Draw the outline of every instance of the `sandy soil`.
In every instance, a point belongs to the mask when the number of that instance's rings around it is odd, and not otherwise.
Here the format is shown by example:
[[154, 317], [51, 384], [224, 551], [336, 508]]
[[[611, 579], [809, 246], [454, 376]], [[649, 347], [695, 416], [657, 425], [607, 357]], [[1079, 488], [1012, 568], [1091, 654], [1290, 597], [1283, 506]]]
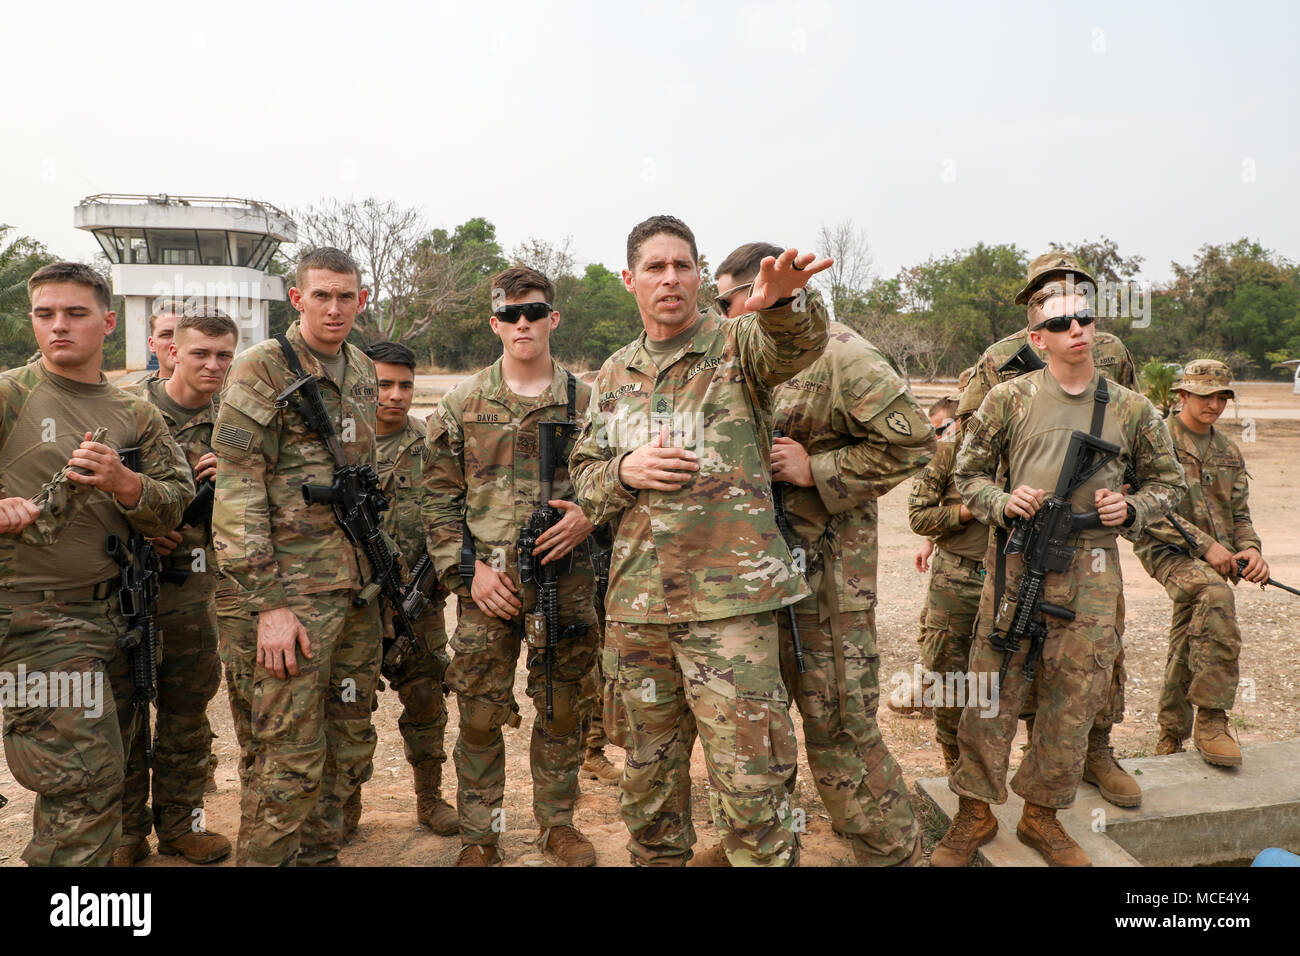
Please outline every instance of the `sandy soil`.
[[[1291, 395], [1290, 384], [1248, 384], [1240, 387], [1240, 424], [1225, 416], [1230, 435], [1240, 442], [1252, 473], [1252, 511], [1276, 579], [1300, 586], [1300, 494], [1300, 396]], [[1300, 659], [1294, 645], [1300, 600], [1282, 591], [1240, 585], [1236, 601], [1244, 635], [1239, 696], [1233, 719], [1243, 745], [1300, 736]], [[395, 694], [385, 693], [376, 717], [379, 734], [374, 777], [364, 788], [364, 810], [358, 834], [341, 855], [345, 865], [447, 865], [454, 861], [460, 841], [434, 835], [416, 825], [410, 770], [404, 760], [397, 723], [400, 708]], [[1128, 545], [1121, 544], [1127, 603], [1127, 716], [1112, 736], [1120, 757], [1151, 754], [1156, 741], [1155, 712], [1163, 670], [1170, 605], [1163, 589], [1145, 575]], [[881, 500], [878, 630], [882, 688], [889, 689], [891, 675], [909, 671], [918, 659], [917, 621], [926, 590], [911, 561], [920, 540], [909, 531], [906, 519], [907, 482]], [[502, 844], [508, 865], [549, 866], [532, 844], [537, 832], [531, 813], [531, 783], [527, 763], [531, 707], [525, 707], [526, 720], [519, 730], [506, 729], [507, 759], [506, 826]], [[593, 840], [601, 866], [628, 865], [627, 834], [617, 812], [617, 788], [583, 779], [576, 824]], [[206, 802], [208, 828], [233, 836], [238, 826], [237, 753], [224, 686], [209, 708], [220, 762], [217, 774], [219, 789]], [[882, 706], [879, 718], [885, 738], [910, 784], [920, 777], [940, 775], [942, 763], [930, 720], [897, 715]], [[849, 844], [835, 835], [802, 758], [796, 801], [807, 815], [803, 860], [806, 865], [852, 865]], [[18, 786], [0, 761], [0, 789], [11, 801], [0, 813], [0, 866], [22, 865], [19, 855], [29, 836], [32, 795]], [[693, 764], [695, 824], [701, 848], [717, 841], [709, 820], [703, 759], [697, 746]], [[951, 386], [915, 383], [917, 398], [928, 404]], [[141, 866], [188, 865], [177, 859], [151, 855]], [[458, 724], [453, 703], [448, 733], [448, 751]], [[940, 834], [931, 824], [924, 829], [928, 849]], [[526, 704], [521, 668], [516, 685], [516, 697]], [[422, 406], [436, 399], [422, 388]], [[1246, 418], [1255, 420], [1253, 434], [1242, 426]], [[1013, 749], [1013, 768], [1019, 760], [1019, 739]]]

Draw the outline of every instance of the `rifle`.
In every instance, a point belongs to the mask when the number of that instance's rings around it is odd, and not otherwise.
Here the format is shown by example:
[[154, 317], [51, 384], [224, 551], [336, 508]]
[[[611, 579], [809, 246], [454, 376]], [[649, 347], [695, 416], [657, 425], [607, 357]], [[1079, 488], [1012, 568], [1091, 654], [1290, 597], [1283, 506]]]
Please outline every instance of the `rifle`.
[[[787, 545], [792, 551], [800, 546], [789, 525], [785, 510], [784, 498], [786, 482], [773, 482], [772, 487], [773, 504], [777, 527]], [[798, 674], [806, 673], [806, 663], [796, 617], [794, 605], [786, 605], [785, 609], [792, 638], [793, 653]], [[784, 437], [783, 429], [777, 428], [773, 430], [773, 439]]]
[[598, 527], [592, 532], [590, 553], [595, 582], [595, 605], [599, 620], [603, 627], [605, 619], [605, 599], [608, 588], [610, 564], [612, 551], [613, 537], [611, 525], [607, 523]]
[[[133, 528], [125, 543], [114, 533], [106, 539], [106, 552], [120, 567], [119, 597], [121, 612], [128, 626], [127, 632], [115, 642], [118, 647], [127, 651], [132, 683], [131, 703], [142, 713], [143, 754], [146, 767], [152, 767], [153, 753], [149, 706], [157, 697], [157, 645], [159, 636], [154, 620], [161, 580], [176, 581], [175, 577], [163, 569], [161, 560], [148, 538]], [[140, 447], [119, 449], [118, 455], [124, 465], [136, 473], [141, 471]]]
[[[1281, 583], [1270, 577], [1260, 584], [1261, 590], [1267, 586], [1273, 586], [1291, 593], [1300, 596], [1300, 590], [1290, 586]], [[1247, 561], [1243, 559], [1238, 559], [1236, 563], [1239, 575], [1247, 568]]]
[[188, 526], [196, 527], [209, 525], [212, 518], [215, 490], [215, 480], [210, 478], [198, 483], [196, 496], [186, 508], [176, 531]]
[[335, 465], [331, 485], [302, 484], [302, 496], [307, 504], [326, 504], [333, 509], [336, 522], [350, 541], [364, 553], [371, 571], [371, 578], [354, 599], [354, 606], [363, 607], [381, 592], [391, 608], [395, 637], [384, 641], [384, 653], [381, 671], [389, 680], [404, 654], [420, 652], [412, 624], [406, 612], [398, 553], [385, 538], [380, 514], [390, 506], [380, 487], [378, 476], [369, 464], [349, 465], [315, 377], [305, 374], [286, 338], [277, 336], [291, 369], [302, 376], [279, 395], [277, 404], [292, 407], [321, 438]]
[[574, 424], [567, 421], [539, 421], [539, 454], [540, 502], [521, 531], [517, 545], [520, 583], [536, 582], [536, 599], [533, 612], [525, 618], [525, 635], [532, 650], [543, 655], [546, 689], [546, 720], [554, 720], [553, 693], [553, 672], [558, 641], [587, 634], [587, 624], [573, 623], [561, 629], [559, 624], [558, 583], [561, 560], [535, 565], [533, 553], [538, 538], [561, 520], [561, 512], [548, 504], [553, 495], [553, 485], [558, 456]]
[[999, 375], [1008, 372], [1013, 373], [1012, 377], [1016, 377], [1045, 367], [1045, 364], [1027, 340], [1015, 353], [1000, 366], [996, 370]]
[[1047, 635], [1047, 623], [1039, 612], [1069, 622], [1076, 617], [1072, 610], [1042, 600], [1047, 573], [1067, 571], [1078, 549], [1067, 542], [1078, 531], [1102, 526], [1097, 509], [1079, 513], [1072, 512], [1070, 501], [1072, 494], [1105, 465], [1119, 456], [1120, 447], [1079, 430], [1073, 430], [1054, 494], [1038, 510], [1031, 519], [1017, 518], [1003, 553], [1023, 555], [1024, 565], [1014, 602], [1007, 593], [1003, 595], [991, 639], [992, 647], [1004, 653], [998, 679], [1004, 684], [1011, 659], [1019, 651], [1022, 640], [1029, 639], [1030, 646], [1022, 671], [1024, 681], [1032, 683]]

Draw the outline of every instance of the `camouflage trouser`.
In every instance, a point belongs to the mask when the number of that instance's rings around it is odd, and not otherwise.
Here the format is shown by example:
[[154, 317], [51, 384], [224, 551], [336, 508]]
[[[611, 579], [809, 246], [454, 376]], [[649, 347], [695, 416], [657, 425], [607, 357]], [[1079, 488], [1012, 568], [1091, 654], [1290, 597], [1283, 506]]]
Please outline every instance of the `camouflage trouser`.
[[251, 728], [252, 712], [253, 678], [256, 660], [257, 616], [242, 609], [234, 599], [218, 595], [217, 600], [219, 635], [218, 653], [225, 670], [227, 692], [235, 733], [240, 749], [238, 768], [240, 783], [240, 827], [235, 849], [235, 865], [244, 865], [257, 800], [252, 778], [256, 757], [256, 747]]
[[[1076, 617], [1072, 623], [1046, 616], [1048, 631], [1037, 678], [1038, 707], [1029, 746], [1011, 785], [1027, 802], [1060, 809], [1071, 804], [1082, 775], [1090, 730], [1106, 699], [1119, 646], [1116, 628], [1117, 601], [1122, 585], [1118, 553], [1113, 544], [1096, 557], [1091, 548], [1080, 548], [1067, 572], [1047, 574], [1043, 600], [1074, 610]], [[960, 759], [949, 778], [949, 787], [957, 794], [996, 804], [1006, 802], [1006, 777], [1011, 745], [1028, 688], [1021, 671], [1029, 646], [1024, 641], [1009, 667], [1005, 683], [997, 689], [997, 715], [984, 716], [978, 703], [965, 707], [958, 728]], [[994, 575], [987, 576], [981, 600], [978, 628], [968, 668], [989, 689], [996, 682], [1003, 655], [990, 645], [994, 621]], [[1014, 597], [1023, 563], [1019, 554], [1006, 557], [1006, 592]], [[992, 566], [992, 550], [985, 561]]]
[[795, 768], [797, 751], [786, 691], [780, 675], [780, 638], [772, 611], [717, 620], [665, 625], [607, 621], [604, 669], [609, 689], [605, 697], [605, 723], [612, 740], [627, 751], [619, 808], [632, 836], [628, 846], [634, 863], [645, 865], [682, 865], [689, 859], [695, 838], [690, 815], [689, 757], [696, 727], [702, 741], [712, 791], [710, 796], [728, 859], [734, 865], [794, 865], [798, 849], [786, 784]]
[[1206, 562], [1170, 551], [1159, 551], [1152, 554], [1147, 572], [1164, 586], [1173, 603], [1169, 645], [1162, 692], [1160, 697], [1158, 722], [1162, 733], [1183, 740], [1191, 734], [1193, 723], [1193, 706], [1228, 711], [1234, 706], [1239, 674], [1241, 636], [1235, 613], [1235, 597], [1231, 586]]
[[116, 638], [126, 630], [114, 596], [107, 601], [60, 603], [51, 599], [57, 592], [48, 592], [42, 603], [0, 606], [0, 681], [9, 686], [4, 695], [3, 739], [6, 761], [17, 783], [36, 793], [32, 837], [21, 857], [31, 866], [109, 865], [121, 837], [121, 806], [125, 762], [123, 745], [140, 727], [138, 711], [129, 701], [131, 686], [124, 653], [116, 648]]
[[602, 667], [603, 640], [597, 653], [593, 655], [593, 662], [582, 683], [582, 697], [580, 703], [580, 710], [585, 729], [585, 746], [587, 751], [602, 751], [610, 742], [605, 730], [603, 701], [605, 689], [605, 677]]
[[138, 752], [142, 745], [142, 736], [134, 742], [124, 786], [123, 811], [123, 840], [142, 839], [155, 827], [162, 841], [171, 841], [203, 827], [202, 806], [213, 736], [206, 714], [207, 705], [219, 688], [221, 671], [217, 653], [216, 603], [209, 602], [174, 608], [158, 614], [154, 621], [161, 635], [161, 655], [157, 677], [157, 712], [152, 777], [152, 818], [148, 808], [150, 774]]
[[[459, 620], [452, 643], [454, 654], [445, 678], [449, 689], [457, 695], [461, 728], [453, 752], [458, 781], [457, 802], [462, 844], [496, 845], [506, 824], [502, 808], [506, 777], [503, 724], [518, 724], [518, 708], [513, 695], [514, 676], [522, 640], [515, 624], [484, 614], [468, 597], [459, 601]], [[575, 623], [587, 624], [586, 635], [559, 640], [552, 674], [554, 719], [548, 722], [545, 716], [545, 677], [543, 655], [529, 650], [527, 692], [536, 709], [529, 754], [533, 788], [533, 808], [537, 823], [543, 828], [572, 824], [583, 748], [580, 707], [581, 687], [599, 642], [589, 580], [565, 577], [560, 580], [560, 627]]]
[[834, 630], [830, 621], [820, 622], [815, 596], [796, 606], [798, 626], [806, 665], [805, 674], [798, 674], [786, 610], [775, 612], [781, 636], [781, 668], [784, 682], [802, 715], [808, 762], [819, 792], [836, 830], [852, 841], [855, 857], [861, 865], [888, 866], [906, 860], [913, 850], [918, 833], [902, 772], [883, 741], [876, 718], [879, 701], [878, 668], [874, 611], [840, 612], [839, 628], [843, 663], [842, 686], [833, 649]]
[[[937, 547], [931, 560], [932, 573], [922, 620], [921, 648], [923, 665], [927, 671], [942, 675], [966, 672], [975, 624], [985, 577], [981, 563], [963, 559]], [[956, 746], [958, 724], [962, 708], [958, 706], [935, 706], [936, 741]]]
[[335, 863], [342, 840], [343, 806], [359, 785], [372, 757], [377, 738], [370, 715], [380, 673], [380, 622], [377, 602], [354, 608], [352, 591], [334, 591], [291, 597], [289, 605], [310, 636], [313, 658], [297, 655], [299, 674], [280, 681], [260, 664], [253, 665], [251, 727], [256, 754], [252, 780], [256, 793], [246, 859], [250, 865], [317, 865]]

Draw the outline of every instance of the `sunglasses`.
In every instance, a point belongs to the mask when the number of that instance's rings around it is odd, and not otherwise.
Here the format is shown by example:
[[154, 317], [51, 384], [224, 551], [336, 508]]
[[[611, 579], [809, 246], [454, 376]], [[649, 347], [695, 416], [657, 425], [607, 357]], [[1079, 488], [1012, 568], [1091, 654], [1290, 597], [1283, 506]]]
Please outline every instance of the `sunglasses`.
[[737, 286], [729, 290], [726, 294], [715, 297], [715, 301], [724, 316], [729, 314], [732, 299], [735, 295], [743, 290], [751, 290], [755, 282], [751, 281], [750, 282]]
[[1067, 332], [1071, 327], [1072, 323], [1077, 321], [1080, 327], [1085, 327], [1095, 322], [1095, 313], [1090, 309], [1085, 309], [1075, 314], [1051, 318], [1044, 321], [1032, 327], [1031, 331], [1044, 330], [1055, 333]]
[[500, 306], [493, 313], [498, 320], [510, 324], [516, 324], [522, 316], [532, 323], [548, 317], [555, 311], [551, 304], [544, 302], [534, 302], [530, 303]]

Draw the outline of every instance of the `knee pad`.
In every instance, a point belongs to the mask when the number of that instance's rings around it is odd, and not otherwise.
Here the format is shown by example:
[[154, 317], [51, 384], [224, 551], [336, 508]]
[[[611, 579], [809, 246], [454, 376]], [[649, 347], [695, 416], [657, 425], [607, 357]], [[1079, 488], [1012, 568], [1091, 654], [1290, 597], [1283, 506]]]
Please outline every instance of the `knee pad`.
[[408, 719], [420, 723], [429, 723], [437, 719], [444, 709], [444, 701], [441, 683], [432, 678], [424, 677], [403, 686], [399, 692]]
[[510, 714], [510, 708], [480, 699], [459, 697], [460, 721], [460, 735], [467, 744], [478, 747], [485, 747], [494, 743], [498, 733]]
[[561, 684], [553, 687], [553, 701], [554, 719], [548, 722], [544, 721], [545, 695], [544, 687], [537, 700], [538, 708], [543, 720], [543, 727], [548, 735], [554, 737], [567, 737], [577, 729], [580, 716], [579, 703], [581, 692], [580, 684]]

